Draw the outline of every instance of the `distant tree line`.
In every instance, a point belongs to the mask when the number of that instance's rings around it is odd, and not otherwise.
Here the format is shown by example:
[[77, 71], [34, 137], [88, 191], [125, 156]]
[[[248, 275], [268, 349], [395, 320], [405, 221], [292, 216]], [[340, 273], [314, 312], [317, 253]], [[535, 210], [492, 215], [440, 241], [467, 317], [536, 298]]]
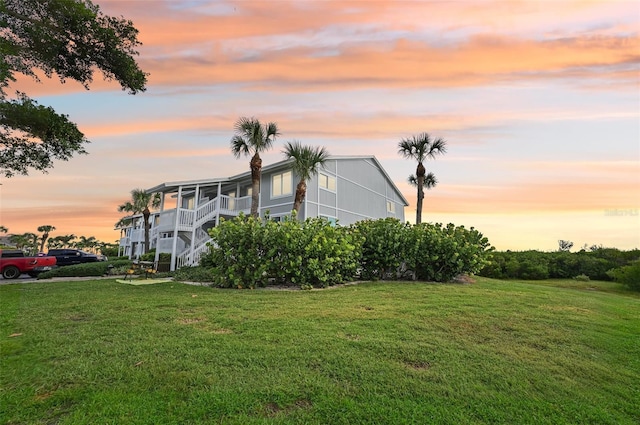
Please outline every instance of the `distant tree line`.
[[79, 249], [95, 253], [113, 257], [117, 256], [118, 244], [104, 242], [97, 239], [93, 236], [77, 236], [72, 234], [50, 237], [50, 233], [56, 230], [55, 226], [49, 225], [44, 225], [37, 228], [38, 233], [30, 232], [19, 234], [9, 234], [8, 229], [4, 226], [0, 226], [0, 234], [5, 234], [11, 245], [6, 246], [22, 250], [27, 254], [31, 255], [35, 255], [39, 252], [45, 252], [45, 248], [50, 249], [68, 248]]
[[617, 269], [637, 264], [640, 259], [640, 249], [626, 251], [594, 245], [589, 248], [584, 248], [577, 252], [570, 252], [561, 246], [559, 250], [554, 252], [543, 252], [534, 250], [493, 252], [490, 257], [489, 262], [479, 273], [479, 275], [492, 278], [507, 279], [540, 280], [554, 278], [560, 279], [581, 277], [586, 279], [611, 281], [615, 279]]

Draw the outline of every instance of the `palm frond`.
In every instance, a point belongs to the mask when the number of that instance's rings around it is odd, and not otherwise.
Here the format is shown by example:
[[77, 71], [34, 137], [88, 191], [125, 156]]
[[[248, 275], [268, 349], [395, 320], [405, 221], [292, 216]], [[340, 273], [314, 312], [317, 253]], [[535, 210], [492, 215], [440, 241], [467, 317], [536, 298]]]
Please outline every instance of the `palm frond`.
[[[430, 189], [436, 186], [438, 182], [437, 178], [435, 176], [432, 172], [430, 172], [424, 176], [423, 187], [427, 189]], [[408, 183], [417, 188], [418, 182], [417, 178], [414, 174], [410, 175], [408, 179]]]
[[298, 141], [293, 141], [291, 142], [287, 142], [283, 151], [285, 158], [290, 159], [294, 159], [292, 166], [294, 173], [302, 180], [307, 180], [318, 173], [320, 167], [324, 167], [324, 165], [330, 155], [325, 147], [318, 147], [304, 146]]

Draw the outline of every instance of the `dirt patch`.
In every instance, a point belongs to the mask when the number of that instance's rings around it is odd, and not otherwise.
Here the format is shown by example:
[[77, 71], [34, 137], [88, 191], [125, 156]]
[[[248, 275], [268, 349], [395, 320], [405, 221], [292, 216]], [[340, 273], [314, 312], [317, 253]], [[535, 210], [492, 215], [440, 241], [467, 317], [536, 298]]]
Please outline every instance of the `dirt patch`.
[[204, 318], [183, 318], [178, 320], [178, 322], [181, 324], [187, 325], [199, 323], [206, 321], [206, 319]]
[[431, 366], [429, 362], [423, 361], [405, 361], [404, 364], [408, 367], [414, 370], [427, 370], [431, 368]]
[[285, 413], [285, 414], [297, 409], [311, 409], [312, 405], [311, 401], [304, 399], [298, 399], [293, 403], [285, 407], [281, 407], [277, 404], [273, 402], [268, 403], [264, 408], [266, 416], [272, 417], [276, 416], [280, 413]]

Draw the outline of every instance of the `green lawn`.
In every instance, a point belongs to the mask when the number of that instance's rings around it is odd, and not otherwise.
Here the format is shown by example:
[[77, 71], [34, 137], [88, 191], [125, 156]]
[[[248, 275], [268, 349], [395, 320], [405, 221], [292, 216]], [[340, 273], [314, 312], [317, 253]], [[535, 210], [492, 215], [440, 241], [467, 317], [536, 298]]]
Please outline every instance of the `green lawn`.
[[134, 287], [108, 280], [0, 285], [0, 423], [5, 424], [534, 424], [640, 424], [640, 297], [611, 284], [592, 282], [506, 282], [480, 278], [476, 284], [368, 283], [317, 291], [224, 290], [170, 283]]

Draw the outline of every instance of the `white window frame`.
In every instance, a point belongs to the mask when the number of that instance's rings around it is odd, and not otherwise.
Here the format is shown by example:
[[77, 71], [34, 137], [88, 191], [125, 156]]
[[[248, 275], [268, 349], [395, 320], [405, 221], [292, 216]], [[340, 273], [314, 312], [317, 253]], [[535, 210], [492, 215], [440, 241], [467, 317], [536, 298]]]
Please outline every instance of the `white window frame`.
[[[337, 188], [337, 180], [335, 176], [332, 176], [327, 174], [319, 173], [318, 176], [318, 184], [320, 189], [326, 190], [332, 192], [336, 192]], [[333, 189], [331, 188], [329, 182], [333, 180]], [[326, 182], [326, 186], [324, 185]]]
[[[290, 196], [293, 194], [293, 178], [292, 171], [288, 170], [290, 171], [285, 171], [281, 173], [273, 174], [271, 177], [271, 199], [275, 199]], [[275, 181], [276, 177], [280, 177], [280, 183], [279, 192], [277, 195], [274, 190], [275, 186]], [[289, 192], [284, 192], [285, 184], [284, 186], [285, 179], [289, 181]]]
[[395, 206], [395, 202], [391, 201], [392, 200], [388, 200], [386, 201], [387, 207], [386, 205], [387, 211], [387, 213], [394, 214], [395, 216], [396, 211]]

